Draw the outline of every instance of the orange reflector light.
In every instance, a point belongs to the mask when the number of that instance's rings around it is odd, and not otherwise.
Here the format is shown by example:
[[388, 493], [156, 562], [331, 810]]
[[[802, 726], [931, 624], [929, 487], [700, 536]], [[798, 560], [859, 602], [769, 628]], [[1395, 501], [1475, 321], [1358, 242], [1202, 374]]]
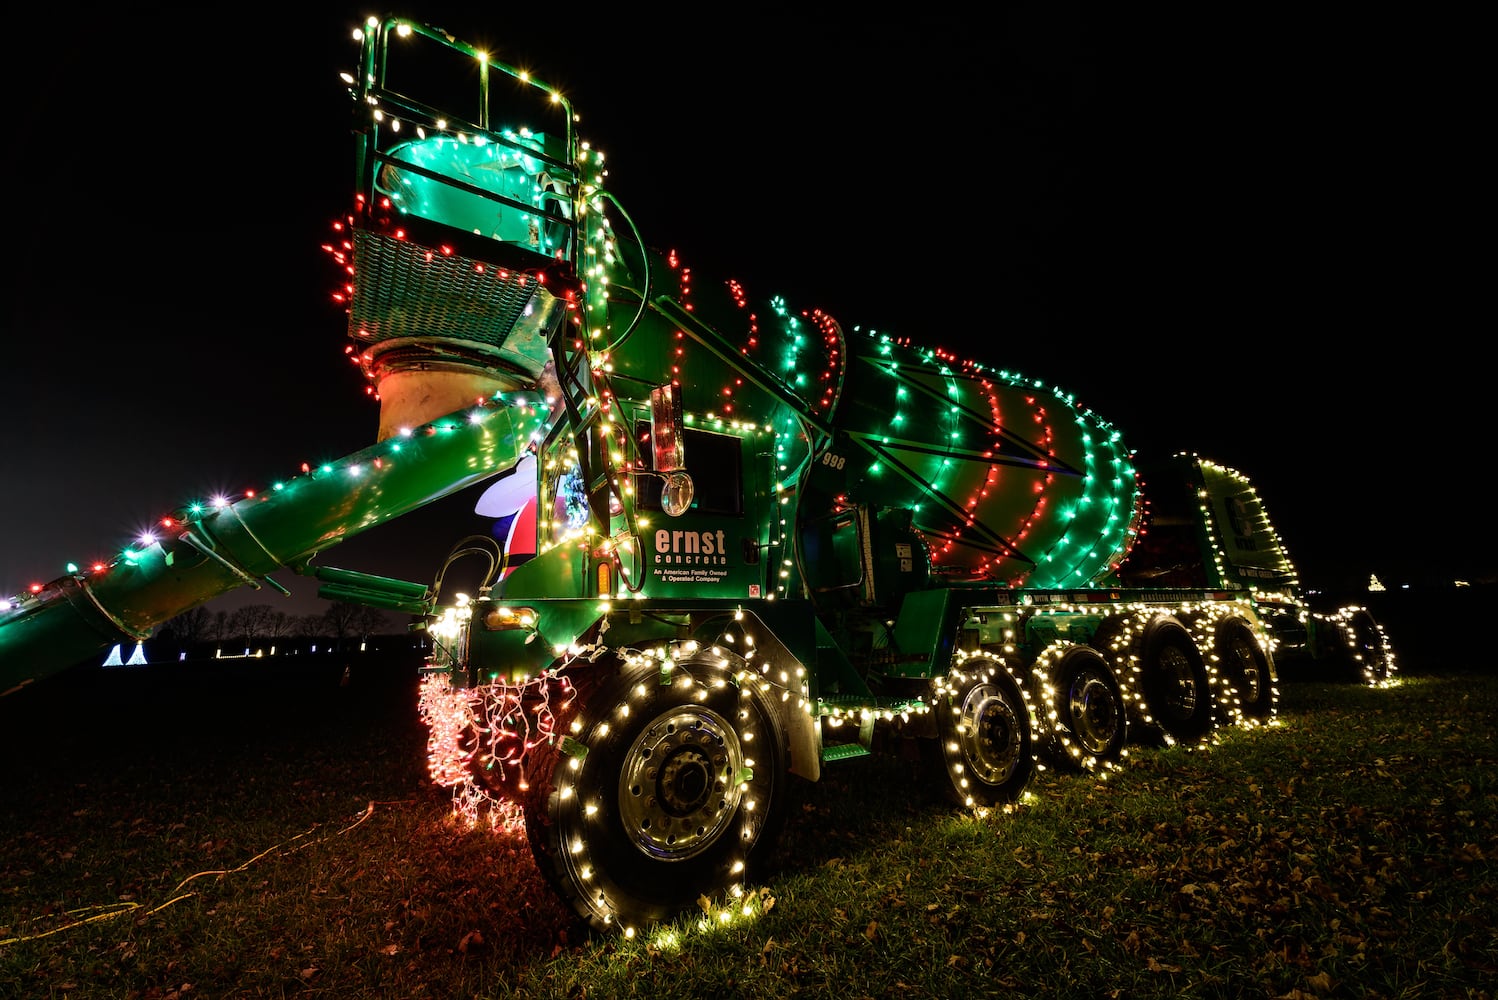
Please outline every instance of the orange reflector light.
[[533, 628], [538, 618], [533, 608], [500, 606], [489, 610], [483, 617], [484, 628], [492, 631]]

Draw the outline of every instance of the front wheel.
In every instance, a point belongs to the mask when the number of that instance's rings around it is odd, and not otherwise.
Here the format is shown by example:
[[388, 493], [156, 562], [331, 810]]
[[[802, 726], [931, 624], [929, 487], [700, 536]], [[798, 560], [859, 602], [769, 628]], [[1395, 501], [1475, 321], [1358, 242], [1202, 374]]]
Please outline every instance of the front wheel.
[[550, 884], [594, 931], [639, 929], [673, 919], [697, 906], [699, 897], [714, 898], [761, 874], [783, 821], [788, 746], [775, 706], [760, 680], [733, 654], [714, 651], [663, 660], [645, 658], [625, 665], [590, 696], [575, 717], [569, 737], [531, 783], [534, 792], [526, 812], [527, 830], [538, 865]]
[[961, 662], [944, 678], [936, 682], [934, 706], [940, 751], [936, 758], [943, 773], [941, 786], [949, 799], [966, 808], [989, 807], [1015, 801], [1027, 785], [1036, 767], [1030, 714], [1019, 685], [999, 661], [980, 655]]

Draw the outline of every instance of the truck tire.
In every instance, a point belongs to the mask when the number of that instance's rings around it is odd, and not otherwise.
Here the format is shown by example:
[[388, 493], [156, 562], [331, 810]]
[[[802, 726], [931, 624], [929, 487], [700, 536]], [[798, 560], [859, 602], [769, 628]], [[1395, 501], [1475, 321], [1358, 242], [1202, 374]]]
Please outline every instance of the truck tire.
[[1232, 618], [1220, 623], [1215, 632], [1214, 651], [1217, 657], [1220, 690], [1215, 700], [1225, 722], [1263, 722], [1271, 718], [1275, 710], [1275, 680], [1272, 662], [1251, 625], [1242, 618]]
[[773, 698], [733, 653], [699, 652], [671, 662], [647, 658], [621, 668], [588, 695], [573, 719], [570, 736], [529, 777], [526, 824], [532, 851], [545, 878], [592, 931], [599, 932], [642, 930], [697, 908], [699, 897], [715, 898], [764, 872], [783, 824], [789, 750], [786, 736]]
[[1384, 631], [1368, 609], [1359, 608], [1352, 611], [1343, 629], [1348, 645], [1346, 656], [1349, 667], [1355, 680], [1370, 686], [1377, 686], [1388, 680], [1392, 672], [1391, 657], [1386, 644]]
[[1139, 644], [1140, 686], [1145, 713], [1140, 719], [1145, 734], [1153, 734], [1160, 741], [1195, 745], [1206, 739], [1214, 726], [1214, 707], [1209, 677], [1203, 655], [1184, 624], [1173, 615], [1160, 615], [1147, 624]]
[[938, 785], [949, 800], [965, 808], [986, 808], [1015, 801], [1029, 783], [1036, 765], [1033, 730], [1029, 711], [1021, 687], [1000, 661], [984, 656], [968, 658], [936, 683], [933, 701], [937, 730], [937, 751], [927, 758], [940, 770]]
[[1127, 710], [1119, 682], [1111, 666], [1099, 651], [1087, 645], [1069, 645], [1058, 651], [1053, 663], [1037, 674], [1037, 693], [1042, 723], [1042, 734], [1037, 741], [1041, 756], [1057, 767], [1072, 770], [1092, 770], [1115, 765], [1121, 760], [1127, 743]]

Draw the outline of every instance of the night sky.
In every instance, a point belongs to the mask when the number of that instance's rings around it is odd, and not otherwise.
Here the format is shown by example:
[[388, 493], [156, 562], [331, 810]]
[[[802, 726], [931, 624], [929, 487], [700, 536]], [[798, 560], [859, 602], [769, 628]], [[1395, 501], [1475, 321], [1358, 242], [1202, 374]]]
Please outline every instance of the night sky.
[[[1478, 89], [1471, 26], [1296, 14], [1293, 19], [1241, 8], [1157, 23], [1109, 24], [1066, 15], [863, 19], [845, 24], [617, 15], [571, 36], [566, 16], [507, 17], [498, 5], [421, 5], [396, 11], [438, 24], [563, 88], [582, 116], [579, 133], [609, 154], [612, 189], [652, 243], [677, 250], [702, 280], [736, 278], [752, 291], [1055, 383], [1117, 426], [1140, 457], [1193, 450], [1250, 476], [1309, 587], [1355, 588], [1375, 573], [1390, 587], [1498, 577], [1498, 535], [1482, 501], [1491, 472], [1487, 408], [1494, 349], [1489, 306], [1476, 304], [1482, 228], [1471, 196], [1486, 119], [1463, 111]], [[62, 574], [66, 562], [112, 557], [150, 520], [198, 496], [258, 487], [374, 443], [378, 412], [344, 355], [344, 317], [330, 297], [339, 273], [322, 248], [352, 192], [351, 106], [337, 73], [355, 67], [351, 28], [372, 9], [332, 3], [313, 16], [276, 17], [275, 8], [135, 6], [53, 21], [39, 4], [11, 26], [11, 39], [37, 58], [6, 61], [7, 314], [0, 379], [9, 433], [0, 457], [0, 597]], [[460, 533], [432, 509], [324, 553], [317, 561], [426, 582]], [[281, 573], [296, 598], [245, 591], [212, 604], [265, 603], [296, 613], [322, 610], [313, 583]]]

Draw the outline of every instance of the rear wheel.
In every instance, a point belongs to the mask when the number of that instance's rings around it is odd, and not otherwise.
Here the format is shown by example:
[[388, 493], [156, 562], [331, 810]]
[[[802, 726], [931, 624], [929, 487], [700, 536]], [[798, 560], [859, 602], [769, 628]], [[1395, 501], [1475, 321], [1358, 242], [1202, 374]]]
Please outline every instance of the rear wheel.
[[1044, 735], [1039, 739], [1040, 751], [1046, 759], [1061, 767], [1090, 770], [1117, 763], [1123, 755], [1127, 738], [1126, 710], [1120, 685], [1113, 670], [1101, 653], [1089, 646], [1073, 645], [1061, 650], [1038, 679]]
[[1228, 721], [1263, 722], [1273, 715], [1275, 707], [1274, 677], [1270, 659], [1253, 628], [1242, 618], [1232, 618], [1220, 625], [1216, 630], [1215, 645], [1222, 688], [1218, 701]]
[[1347, 623], [1343, 626], [1349, 647], [1347, 655], [1351, 667], [1359, 681], [1371, 685], [1377, 685], [1388, 679], [1392, 672], [1392, 656], [1387, 646], [1383, 630], [1368, 610], [1361, 608], [1352, 609]]
[[1035, 767], [1033, 735], [1028, 708], [1019, 685], [998, 660], [983, 656], [968, 658], [937, 682], [934, 701], [939, 750], [933, 757], [941, 771], [941, 786], [948, 799], [967, 808], [989, 807], [1015, 801], [1029, 782]]
[[527, 832], [540, 869], [557, 892], [593, 930], [633, 930], [668, 921], [696, 907], [701, 895], [713, 899], [762, 873], [783, 821], [788, 748], [775, 705], [737, 656], [713, 650], [666, 662], [650, 658], [626, 666], [589, 696], [574, 718], [572, 734], [530, 780], [532, 794], [526, 809]]
[[1142, 722], [1165, 741], [1196, 744], [1208, 737], [1213, 725], [1213, 705], [1208, 675], [1203, 656], [1185, 626], [1175, 616], [1163, 615], [1151, 622], [1145, 630], [1139, 646], [1140, 686], [1145, 707]]

